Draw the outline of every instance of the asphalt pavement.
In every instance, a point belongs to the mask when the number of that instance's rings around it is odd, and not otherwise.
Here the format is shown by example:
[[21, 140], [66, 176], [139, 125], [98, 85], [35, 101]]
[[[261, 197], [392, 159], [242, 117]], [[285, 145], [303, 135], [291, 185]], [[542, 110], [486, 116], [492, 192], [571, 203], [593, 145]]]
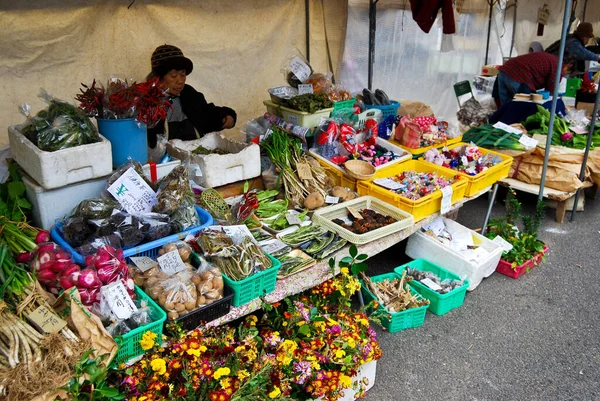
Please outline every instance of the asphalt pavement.
[[[574, 222], [556, 223], [554, 217], [555, 211], [549, 208], [539, 237], [551, 248], [548, 260], [516, 280], [496, 273], [486, 279], [473, 291], [467, 293], [463, 306], [443, 316], [427, 313], [424, 326], [392, 334], [376, 328], [383, 353], [382, 359], [378, 361], [375, 385], [367, 394], [366, 401], [515, 400], [600, 400], [600, 261], [600, 198], [595, 201], [586, 199], [585, 211], [576, 213]], [[385, 273], [410, 260], [404, 253], [405, 241], [369, 260], [369, 276]], [[470, 228], [481, 227], [487, 206], [487, 199], [483, 197], [468, 203], [460, 210], [457, 221]], [[519, 194], [524, 210], [532, 214], [537, 197]], [[504, 202], [496, 202], [492, 217], [504, 215]]]

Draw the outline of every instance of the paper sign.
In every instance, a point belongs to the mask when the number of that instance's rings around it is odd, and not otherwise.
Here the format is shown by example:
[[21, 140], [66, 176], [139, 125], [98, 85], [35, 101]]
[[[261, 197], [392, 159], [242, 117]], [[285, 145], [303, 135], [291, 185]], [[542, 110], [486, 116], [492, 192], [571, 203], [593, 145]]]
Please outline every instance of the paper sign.
[[313, 179], [312, 172], [310, 166], [306, 163], [297, 163], [296, 168], [297, 166], [297, 172], [300, 179], [304, 180], [308, 180]]
[[235, 245], [239, 245], [243, 242], [246, 237], [249, 237], [253, 242], [258, 243], [254, 238], [252, 234], [246, 225], [236, 225], [232, 226], [212, 226], [208, 228], [217, 230], [222, 231], [230, 237], [232, 238]]
[[330, 196], [326, 196], [325, 201], [325, 203], [330, 204], [335, 204], [339, 203], [339, 197]]
[[286, 219], [290, 225], [297, 225], [302, 223], [302, 222], [296, 213], [288, 213], [285, 215]]
[[389, 178], [383, 178], [381, 179], [377, 179], [373, 181], [376, 184], [385, 188], [392, 189], [390, 190], [395, 190], [399, 189], [403, 187], [402, 184], [396, 181]]
[[546, 3], [543, 6], [538, 9], [538, 15], [537, 20], [538, 24], [545, 25], [547, 25], [549, 20], [550, 12]]
[[151, 258], [146, 256], [143, 256], [139, 257], [130, 257], [131, 262], [136, 266], [138, 267], [141, 272], [144, 272], [156, 266], [159, 266], [157, 262]]
[[151, 212], [153, 207], [157, 201], [156, 193], [152, 189], [133, 168], [130, 168], [108, 188], [108, 192], [113, 196], [128, 213], [133, 214], [142, 214]]
[[128, 293], [122, 281], [118, 281], [102, 287], [100, 292], [101, 294], [101, 298], [100, 303], [106, 307], [108, 307], [117, 318], [122, 319], [128, 319], [132, 314], [138, 310]]
[[158, 263], [162, 271], [168, 275], [172, 275], [187, 268], [182, 260], [178, 250], [174, 250], [169, 252], [157, 258]]
[[46, 306], [41, 305], [31, 313], [27, 317], [32, 323], [45, 333], [50, 334], [56, 333], [63, 329], [68, 323], [62, 319], [52, 311], [45, 307]]
[[441, 211], [439, 212], [443, 215], [449, 212], [452, 206], [452, 197], [453, 191], [451, 186], [447, 186], [441, 189], [442, 193]]
[[427, 230], [431, 230], [436, 236], [439, 236], [445, 229], [445, 225], [442, 218], [437, 218], [428, 225], [424, 226], [423, 229], [427, 231]]
[[496, 244], [501, 247], [501, 248], [504, 252], [508, 252], [512, 250], [513, 246], [503, 238], [500, 236], [496, 236], [492, 241]]
[[521, 134], [523, 131], [506, 124], [501, 122], [498, 122], [494, 124], [493, 127], [500, 129], [504, 131], [517, 134]]
[[438, 291], [442, 289], [442, 287], [433, 281], [429, 278], [426, 278], [422, 280], [419, 282], [423, 284], [434, 291]]
[[537, 146], [538, 142], [538, 141], [524, 134], [519, 138], [519, 143], [523, 144], [526, 148], [533, 148]]
[[348, 212], [355, 218], [358, 219], [363, 219], [362, 215], [360, 213], [356, 208], [352, 207], [347, 207]]
[[290, 69], [299, 80], [303, 82], [307, 80], [311, 74], [311, 69], [300, 57], [296, 56], [291, 60], [290, 65]]
[[270, 239], [260, 242], [259, 244], [265, 253], [267, 253], [272, 254], [277, 252], [288, 247], [287, 245], [278, 239]]
[[299, 84], [298, 87], [299, 95], [307, 94], [311, 94], [314, 93], [313, 90], [313, 85], [311, 84]]

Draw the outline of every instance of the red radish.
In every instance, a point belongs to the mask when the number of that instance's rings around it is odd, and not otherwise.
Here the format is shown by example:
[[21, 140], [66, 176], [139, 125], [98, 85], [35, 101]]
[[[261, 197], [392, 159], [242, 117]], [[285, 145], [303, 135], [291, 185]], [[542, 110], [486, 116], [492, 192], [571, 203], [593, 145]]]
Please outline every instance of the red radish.
[[56, 274], [56, 273], [54, 270], [54, 266], [56, 262], [52, 261], [42, 264], [38, 263], [37, 266], [38, 266], [37, 271], [44, 271], [49, 270]]
[[101, 287], [102, 283], [99, 278], [95, 270], [87, 268], [80, 272], [78, 279], [78, 287], [88, 288], [94, 288]]
[[85, 265], [86, 267], [91, 266], [93, 266], [94, 260], [94, 256], [92, 255], [87, 255], [85, 259]]
[[110, 255], [109, 255], [105, 253], [101, 254], [98, 252], [95, 257], [94, 255], [93, 262], [93, 266], [98, 269], [102, 267], [105, 263], [109, 262], [111, 259]]
[[135, 284], [133, 279], [129, 278], [126, 281], [126, 289], [127, 287], [128, 291], [133, 292], [135, 287]]
[[118, 260], [119, 259], [120, 261], [124, 261], [124, 256], [123, 251], [122, 249], [118, 249], [116, 255]]
[[41, 230], [43, 231], [38, 232], [38, 233], [35, 239], [35, 243], [38, 244], [40, 244], [51, 241], [50, 240], [50, 233], [47, 231]]
[[37, 273], [37, 278], [41, 283], [48, 284], [54, 283], [56, 280], [57, 276], [53, 271], [49, 270], [42, 270]]
[[67, 290], [72, 287], [74, 286], [73, 281], [67, 276], [63, 276], [59, 278], [59, 283], [62, 288], [62, 289]]
[[106, 285], [107, 284], [111, 283], [119, 279], [120, 277], [119, 273], [111, 266], [103, 266], [97, 270], [97, 274], [101, 282]]
[[69, 277], [69, 278], [73, 279], [73, 278], [76, 274], [77, 276], [78, 277], [81, 270], [79, 266], [75, 264], [71, 264], [66, 268], [62, 271], [61, 276]]
[[69, 261], [62, 260], [58, 260], [55, 262], [54, 263], [52, 268], [55, 273], [60, 273], [70, 265], [72, 263]]
[[70, 253], [64, 250], [61, 249], [56, 252], [56, 258], [57, 260], [66, 261], [71, 261], [72, 258]]
[[52, 242], [46, 242], [48, 243], [38, 244], [38, 251], [37, 249], [38, 254], [45, 252], [49, 252], [47, 251], [54, 253], [54, 252], [56, 249], [56, 244]]
[[38, 259], [40, 263], [41, 264], [45, 264], [49, 262], [54, 262], [56, 259], [55, 255], [53, 251], [43, 251], [39, 253], [38, 254]]
[[91, 306], [93, 303], [97, 302], [97, 297], [98, 297], [100, 293], [100, 289], [98, 288], [89, 289], [87, 288], [78, 288], [79, 291], [82, 303], [87, 306]]
[[31, 259], [31, 253], [29, 252], [24, 252], [17, 255], [16, 260], [17, 263], [29, 263], [29, 262]]

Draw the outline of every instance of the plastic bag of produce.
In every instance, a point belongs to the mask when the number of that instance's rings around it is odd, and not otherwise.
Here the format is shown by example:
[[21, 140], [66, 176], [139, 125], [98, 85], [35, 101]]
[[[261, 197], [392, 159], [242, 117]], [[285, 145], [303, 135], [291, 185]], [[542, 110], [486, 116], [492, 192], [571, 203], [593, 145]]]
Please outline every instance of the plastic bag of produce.
[[191, 280], [193, 273], [189, 270], [185, 270], [175, 274], [168, 279], [159, 284], [156, 292], [159, 305], [168, 312], [168, 318], [172, 320], [176, 319], [196, 309], [197, 297], [197, 288]]
[[133, 329], [142, 326], [149, 324], [155, 321], [159, 318], [157, 311], [156, 311], [148, 305], [148, 301], [144, 300], [136, 300], [135, 304], [138, 309], [137, 311], [133, 313], [129, 319], [127, 319], [127, 325]]
[[96, 236], [107, 236], [113, 234], [117, 234], [121, 239], [121, 243], [123, 247], [132, 247], [142, 242], [144, 238], [144, 234], [142, 230], [142, 224], [139, 217], [119, 211], [112, 214], [109, 218], [100, 220], [92, 220], [91, 223], [97, 226]]
[[72, 217], [68, 217], [63, 220], [63, 225], [62, 229], [63, 237], [72, 247], [78, 247], [84, 244], [95, 232], [95, 226], [89, 223], [88, 219], [80, 216], [76, 216]]
[[223, 297], [224, 291], [224, 284], [222, 275], [219, 269], [207, 263], [201, 266], [196, 273], [191, 279], [196, 287], [198, 297], [197, 300], [197, 306], [202, 307], [206, 305], [209, 305]]
[[26, 105], [21, 105], [21, 111], [27, 116], [27, 121], [21, 128], [22, 133], [42, 150], [47, 151], [54, 151], [97, 142], [100, 142], [100, 137], [95, 126], [83, 111], [72, 105], [61, 100], [54, 98], [42, 89], [39, 96], [49, 106], [45, 109], [40, 111], [37, 115], [33, 117], [29, 115], [30, 106]]
[[120, 210], [120, 204], [112, 198], [93, 198], [91, 199], [86, 199], [79, 203], [71, 213], [70, 217], [81, 217], [87, 220], [102, 219], [110, 217], [114, 210]]
[[188, 162], [174, 168], [164, 179], [160, 181], [157, 194], [157, 203], [153, 208], [153, 212], [162, 213], [170, 215], [174, 214], [181, 206], [185, 198], [186, 194], [190, 189]]
[[[318, 153], [328, 160], [339, 154], [337, 142], [340, 136], [339, 126], [336, 121], [328, 119], [322, 119], [315, 131], [315, 145]], [[350, 126], [350, 130], [354, 131]]]
[[331, 75], [329, 74], [326, 75], [321, 73], [314, 73], [303, 83], [307, 84], [311, 84], [313, 87], [313, 93], [329, 93], [332, 86]]
[[[119, 179], [129, 168], [133, 168], [144, 180], [151, 188], [154, 188], [150, 180], [144, 172], [143, 167], [140, 163], [128, 157], [128, 161], [115, 170], [109, 179], [106, 185], [106, 189], [107, 189]], [[107, 191], [105, 190], [103, 194], [104, 197], [112, 199], [112, 195]]]
[[137, 216], [142, 224], [140, 229], [144, 236], [144, 242], [148, 242], [163, 238], [169, 235], [173, 232], [170, 215], [155, 213], [148, 213]]
[[200, 225], [200, 221], [195, 208], [195, 196], [192, 190], [188, 190], [185, 195], [184, 199], [179, 208], [171, 217], [171, 223], [173, 231], [178, 233], [190, 228]]
[[108, 246], [119, 249], [122, 248], [122, 244], [120, 236], [114, 233], [109, 235], [99, 237], [93, 236], [84, 243], [80, 247], [76, 248], [77, 253], [83, 256], [91, 255], [95, 253], [103, 247]]
[[287, 58], [282, 66], [281, 70], [284, 74], [284, 78], [289, 85], [296, 88], [306, 80], [308, 79], [313, 72], [312, 68], [306, 59], [302, 56], [298, 54], [294, 54]]

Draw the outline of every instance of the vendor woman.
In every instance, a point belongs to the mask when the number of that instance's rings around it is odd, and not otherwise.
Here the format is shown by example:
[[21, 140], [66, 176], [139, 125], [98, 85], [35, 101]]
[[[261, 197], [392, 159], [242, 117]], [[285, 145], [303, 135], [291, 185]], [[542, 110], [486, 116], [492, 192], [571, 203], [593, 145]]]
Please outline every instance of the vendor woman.
[[206, 101], [204, 95], [185, 83], [187, 76], [193, 71], [193, 64], [191, 60], [185, 57], [180, 49], [174, 46], [165, 44], [156, 48], [151, 57], [151, 63], [152, 71], [148, 78], [159, 77], [167, 89], [173, 107], [167, 113], [166, 121], [161, 121], [153, 128], [148, 129], [148, 144], [150, 148], [155, 149], [160, 134], [167, 140], [175, 139], [188, 140], [198, 139], [208, 133], [231, 128], [235, 126], [237, 115], [233, 109], [226, 107], [220, 107]]
[[[574, 33], [567, 36], [565, 44], [565, 56], [569, 56], [576, 59], [578, 61], [600, 61], [600, 55], [597, 54], [585, 48], [590, 40], [594, 38], [593, 27], [591, 23], [585, 22], [580, 24], [579, 24]], [[547, 48], [546, 52], [558, 55], [560, 46], [560, 39]]]

